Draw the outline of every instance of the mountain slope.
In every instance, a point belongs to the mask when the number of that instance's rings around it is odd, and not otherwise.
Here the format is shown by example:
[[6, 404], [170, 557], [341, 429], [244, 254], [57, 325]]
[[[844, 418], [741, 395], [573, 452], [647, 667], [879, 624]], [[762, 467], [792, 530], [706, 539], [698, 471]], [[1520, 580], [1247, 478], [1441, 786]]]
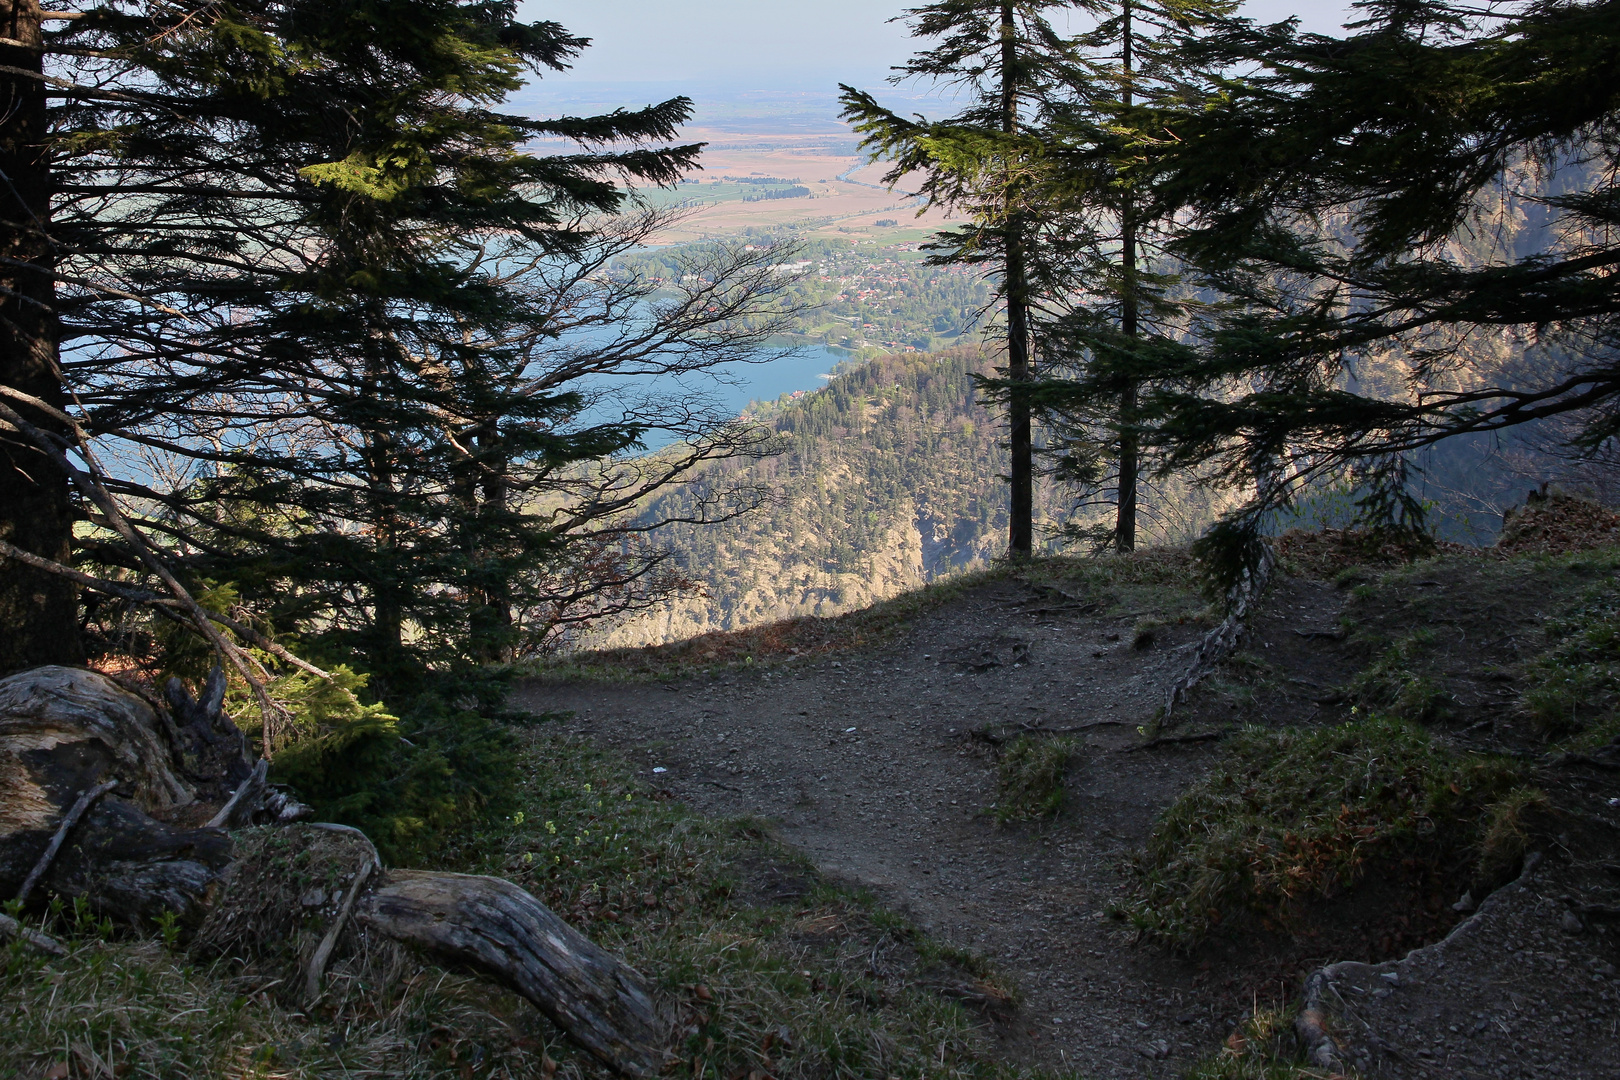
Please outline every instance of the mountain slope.
[[992, 360], [979, 348], [964, 347], [930, 355], [911, 354], [883, 357], [839, 374], [826, 388], [757, 408], [753, 416], [777, 432], [783, 451], [772, 458], [721, 462], [691, 488], [662, 494], [647, 514], [680, 517], [713, 490], [756, 483], [773, 493], [766, 507], [719, 526], [674, 525], [660, 533], [687, 574], [703, 584], [705, 592], [596, 634], [589, 644], [605, 646], [658, 642], [802, 614], [828, 615], [852, 610], [993, 558], [1004, 546], [1006, 455], [997, 418], [975, 400], [971, 374], [989, 369]]

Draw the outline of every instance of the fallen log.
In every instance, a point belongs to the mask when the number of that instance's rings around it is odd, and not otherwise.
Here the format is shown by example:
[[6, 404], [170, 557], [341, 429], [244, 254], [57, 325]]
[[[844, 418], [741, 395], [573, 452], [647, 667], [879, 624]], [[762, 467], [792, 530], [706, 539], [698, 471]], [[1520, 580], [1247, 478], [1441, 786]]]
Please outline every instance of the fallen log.
[[[491, 977], [526, 997], [581, 1047], [624, 1076], [656, 1077], [669, 1062], [673, 1024], [654, 983], [570, 927], [528, 892], [501, 879], [444, 873], [383, 871], [370, 840], [347, 826], [290, 823], [300, 805], [268, 787], [264, 770], [245, 761], [240, 734], [221, 711], [223, 677], [212, 677], [198, 700], [174, 683], [168, 689], [168, 710], [89, 670], [46, 666], [0, 680], [0, 896], [13, 896], [28, 877], [35, 908], [46, 895], [86, 899], [96, 913], [139, 924], [173, 911], [200, 956], [275, 955], [304, 969], [288, 984], [317, 996], [325, 967], [357, 933], [344, 933], [351, 918], [365, 929]], [[281, 869], [291, 857], [326, 885], [300, 896]], [[18, 923], [0, 929], [49, 950], [56, 942]], [[309, 935], [307, 924], [329, 910], [332, 916]], [[303, 936], [277, 952], [276, 937]]]
[[587, 1051], [625, 1076], [657, 1076], [671, 1059], [667, 1049], [671, 1025], [645, 978], [574, 930], [525, 890], [494, 877], [412, 871], [392, 871], [382, 885], [363, 898], [356, 914], [365, 925], [450, 961], [487, 973], [532, 1002]]

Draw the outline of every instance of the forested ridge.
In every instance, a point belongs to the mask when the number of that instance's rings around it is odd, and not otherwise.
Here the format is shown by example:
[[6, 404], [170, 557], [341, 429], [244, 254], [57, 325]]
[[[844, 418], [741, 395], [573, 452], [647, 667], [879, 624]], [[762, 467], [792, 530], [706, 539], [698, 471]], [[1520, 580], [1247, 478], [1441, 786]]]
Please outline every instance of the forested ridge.
[[591, 639], [604, 642], [662, 640], [800, 614], [826, 615], [851, 610], [996, 556], [1005, 525], [1004, 452], [995, 416], [976, 400], [971, 376], [989, 369], [991, 353], [964, 346], [935, 354], [901, 354], [852, 365], [819, 390], [756, 406], [750, 417], [773, 431], [777, 453], [756, 461], [724, 463], [687, 488], [660, 496], [649, 512], [678, 520], [709, 485], [757, 485], [772, 492], [762, 507], [722, 528], [670, 525], [665, 534], [682, 568], [705, 591]]

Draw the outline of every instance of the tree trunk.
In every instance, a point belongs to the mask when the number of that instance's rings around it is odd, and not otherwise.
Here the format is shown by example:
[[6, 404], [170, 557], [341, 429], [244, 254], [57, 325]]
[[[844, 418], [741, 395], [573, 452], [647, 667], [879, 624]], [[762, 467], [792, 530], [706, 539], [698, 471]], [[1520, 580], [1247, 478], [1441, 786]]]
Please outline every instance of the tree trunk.
[[[1021, 213], [1009, 208], [1005, 239], [1008, 346], [1008, 376], [1012, 384], [1009, 400], [1010, 491], [1009, 496], [1009, 556], [1015, 559], [1031, 557], [1033, 547], [1033, 464], [1030, 404], [1024, 392], [1032, 376], [1028, 304], [1028, 286]], [[1001, 36], [1002, 128], [1005, 133], [1015, 134], [1018, 127], [1018, 62], [1014, 4], [1004, 3], [1001, 7]]]
[[[1136, 543], [1140, 459], [1139, 440], [1134, 426], [1139, 388], [1133, 383], [1122, 392], [1119, 407], [1119, 445], [1117, 513], [1115, 533], [1116, 550], [1123, 553], [1134, 550]], [[1127, 338], [1135, 338], [1138, 332], [1139, 310], [1137, 292], [1138, 255], [1136, 210], [1132, 193], [1127, 183], [1121, 210], [1121, 331]], [[1132, 10], [1130, 2], [1122, 3], [1122, 102], [1128, 110], [1133, 102], [1133, 63]]]
[[[13, 71], [0, 73], [0, 174], [0, 258], [0, 317], [0, 386], [25, 394], [60, 410], [66, 403], [57, 357], [58, 332], [53, 274], [55, 261], [48, 235], [51, 179], [45, 154], [46, 102], [42, 80], [29, 74], [42, 72], [42, 39], [39, 0], [0, 0], [5, 44], [0, 44], [0, 63]], [[63, 578], [0, 559], [0, 674], [32, 665], [76, 662], [82, 659], [76, 589]], [[0, 426], [0, 538], [25, 551], [63, 564], [71, 561], [72, 515], [68, 478], [23, 435]], [[11, 395], [5, 402], [39, 428], [58, 433], [65, 429], [47, 413]]]
[[[46, 666], [0, 680], [0, 897], [10, 898], [29, 876], [41, 882], [30, 897], [37, 905], [47, 894], [86, 898], [100, 914], [138, 923], [172, 910], [198, 935], [194, 943], [204, 954], [271, 951], [288, 926], [286, 879], [271, 857], [300, 852], [355, 882], [339, 918], [296, 987], [317, 987], [350, 907], [367, 928], [489, 975], [526, 997], [583, 1048], [624, 1076], [656, 1077], [671, 1060], [672, 1021], [653, 985], [623, 962], [590, 942], [521, 888], [501, 879], [445, 873], [401, 872], [370, 874], [376, 851], [357, 831], [340, 826], [304, 826], [302, 834], [274, 828], [244, 835], [197, 824], [214, 819], [227, 792], [212, 777], [193, 782], [190, 772], [211, 762], [240, 774], [239, 733], [218, 708], [223, 679], [215, 677], [197, 702], [176, 685], [168, 690], [180, 723], [97, 672]], [[230, 816], [233, 821], [273, 823], [287, 818], [285, 797], [269, 793]], [[70, 806], [108, 780], [118, 780], [117, 792], [95, 801], [77, 824], [62, 828]], [[237, 790], [253, 786], [262, 774], [250, 769]], [[349, 834], [346, 846], [321, 843], [334, 834]], [[48, 852], [58, 832], [66, 832], [54, 857]], [[365, 873], [348, 872], [363, 861]]]

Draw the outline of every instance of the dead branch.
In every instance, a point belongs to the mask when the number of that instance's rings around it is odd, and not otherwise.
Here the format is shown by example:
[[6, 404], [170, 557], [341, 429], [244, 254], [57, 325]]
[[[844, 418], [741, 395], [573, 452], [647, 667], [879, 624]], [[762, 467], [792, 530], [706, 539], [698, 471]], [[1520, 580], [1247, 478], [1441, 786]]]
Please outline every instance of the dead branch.
[[78, 822], [88, 808], [100, 797], [118, 786], [117, 779], [100, 784], [83, 792], [64, 816], [57, 830], [19, 890], [15, 900], [25, 904], [32, 890], [50, 867], [67, 835]]

